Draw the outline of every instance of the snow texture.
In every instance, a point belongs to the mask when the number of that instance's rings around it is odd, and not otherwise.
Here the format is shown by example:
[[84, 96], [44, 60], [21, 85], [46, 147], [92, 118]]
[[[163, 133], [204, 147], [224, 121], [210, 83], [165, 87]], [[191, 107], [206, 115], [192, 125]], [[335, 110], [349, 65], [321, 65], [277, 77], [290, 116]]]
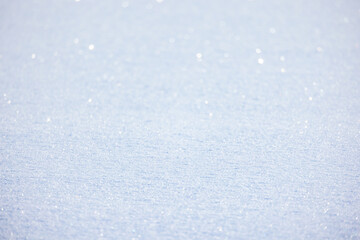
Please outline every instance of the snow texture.
[[195, 0], [102, 0], [1, 0], [0, 8], [0, 239], [337, 239], [360, 239], [360, 0], [311, 1], [299, 0]]

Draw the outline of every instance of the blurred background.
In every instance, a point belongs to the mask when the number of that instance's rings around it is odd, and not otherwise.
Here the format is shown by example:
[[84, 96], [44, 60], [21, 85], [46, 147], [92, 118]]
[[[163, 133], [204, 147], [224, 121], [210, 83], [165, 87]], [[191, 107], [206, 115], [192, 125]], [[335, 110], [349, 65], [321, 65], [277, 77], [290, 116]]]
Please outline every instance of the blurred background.
[[139, 0], [134, 1], [94, 0], [0, 1], [0, 239], [290, 239], [360, 239], [360, 233], [360, 67], [360, 2], [353, 0], [316, 1], [294, 0], [211, 1]]

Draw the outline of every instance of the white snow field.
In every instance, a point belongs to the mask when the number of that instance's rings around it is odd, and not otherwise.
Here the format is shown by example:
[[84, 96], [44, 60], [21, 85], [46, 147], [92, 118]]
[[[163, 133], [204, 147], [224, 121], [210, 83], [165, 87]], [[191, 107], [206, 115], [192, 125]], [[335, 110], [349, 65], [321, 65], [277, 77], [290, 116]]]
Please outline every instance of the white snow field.
[[228, 0], [8, 0], [0, 0], [0, 239], [242, 239], [360, 239], [360, 1], [356, 0]]

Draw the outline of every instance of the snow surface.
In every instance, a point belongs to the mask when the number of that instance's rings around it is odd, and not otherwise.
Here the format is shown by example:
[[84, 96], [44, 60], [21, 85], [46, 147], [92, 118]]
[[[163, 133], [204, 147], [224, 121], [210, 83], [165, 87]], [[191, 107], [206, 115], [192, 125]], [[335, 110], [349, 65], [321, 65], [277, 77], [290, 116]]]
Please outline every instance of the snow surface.
[[0, 6], [0, 239], [360, 239], [360, 0], [335, 1], [276, 0], [231, 1], [217, 0], [136, 0], [131, 1], [101, 0], [1, 0]]

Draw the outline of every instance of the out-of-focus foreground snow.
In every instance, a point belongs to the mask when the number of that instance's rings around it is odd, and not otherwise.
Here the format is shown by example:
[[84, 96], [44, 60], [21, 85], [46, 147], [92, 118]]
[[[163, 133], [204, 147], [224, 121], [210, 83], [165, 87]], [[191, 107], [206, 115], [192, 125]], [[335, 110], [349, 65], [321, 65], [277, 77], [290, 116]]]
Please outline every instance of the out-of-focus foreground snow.
[[210, 0], [105, 1], [85, 0], [0, 1], [0, 239], [318, 239], [360, 239], [360, 2], [355, 0], [341, 1], [271, 0], [236, 1]]

